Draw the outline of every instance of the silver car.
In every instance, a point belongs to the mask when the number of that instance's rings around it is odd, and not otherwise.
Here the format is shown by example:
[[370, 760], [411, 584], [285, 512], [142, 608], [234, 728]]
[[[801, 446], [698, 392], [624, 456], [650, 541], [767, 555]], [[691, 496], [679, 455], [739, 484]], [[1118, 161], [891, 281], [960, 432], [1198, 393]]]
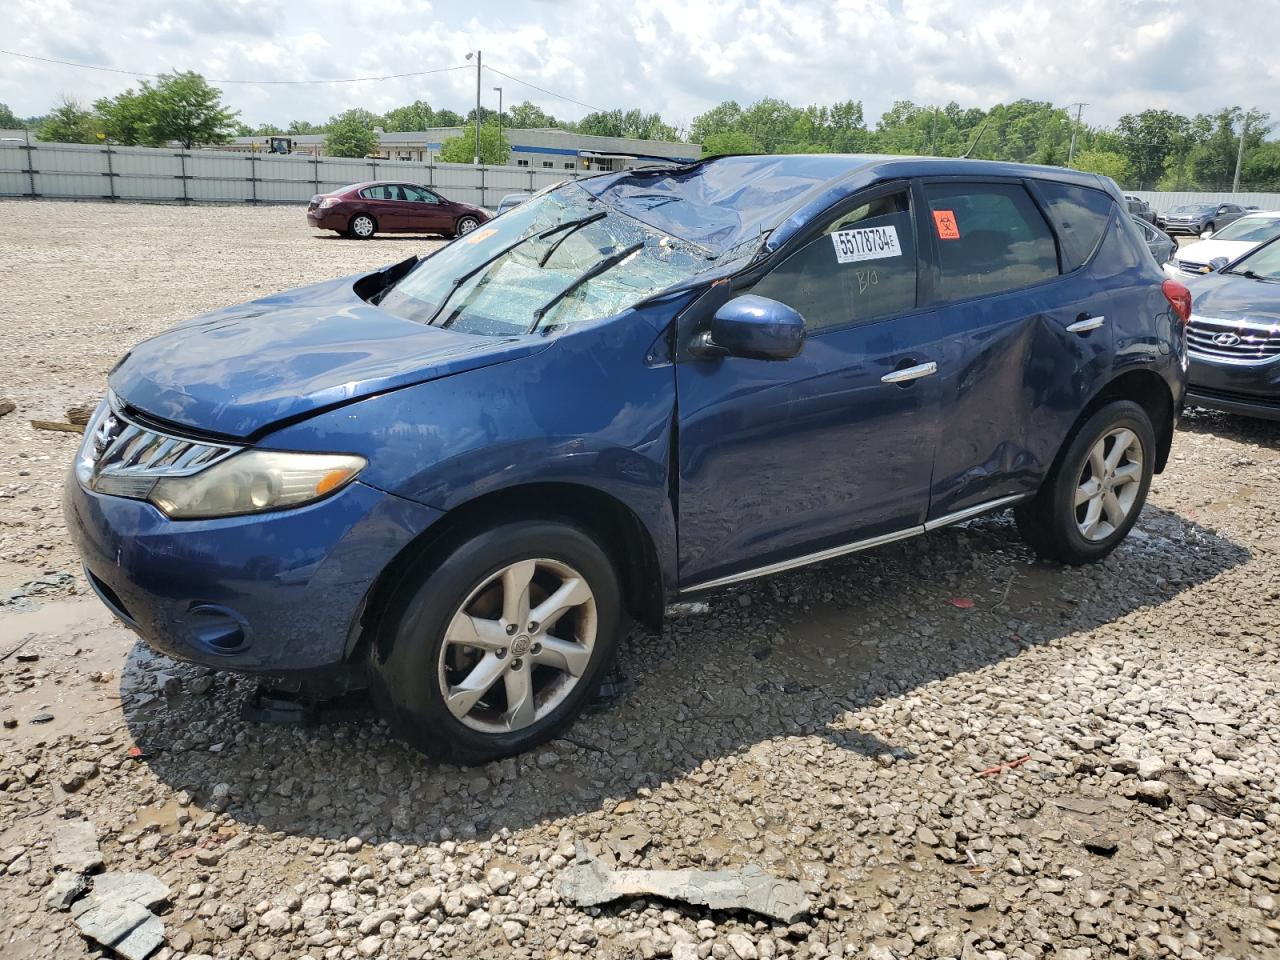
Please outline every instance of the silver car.
[[1170, 235], [1182, 233], [1197, 236], [1203, 233], [1215, 231], [1240, 218], [1247, 212], [1243, 206], [1235, 203], [1207, 204], [1198, 203], [1182, 205], [1165, 214], [1157, 216], [1156, 225]]
[[1155, 258], [1157, 263], [1162, 265], [1169, 261], [1177, 249], [1177, 242], [1161, 230], [1138, 215], [1132, 215], [1132, 219], [1142, 233], [1148, 248]]

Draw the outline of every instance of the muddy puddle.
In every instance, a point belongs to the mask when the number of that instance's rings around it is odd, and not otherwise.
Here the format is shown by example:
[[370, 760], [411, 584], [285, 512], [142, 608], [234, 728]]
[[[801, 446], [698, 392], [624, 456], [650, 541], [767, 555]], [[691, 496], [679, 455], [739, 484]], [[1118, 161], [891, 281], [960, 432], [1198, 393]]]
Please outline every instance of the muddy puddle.
[[135, 635], [118, 623], [95, 597], [79, 597], [0, 608], [0, 656], [8, 655], [0, 664], [0, 716], [7, 724], [0, 731], [0, 743], [23, 745], [70, 734], [87, 737], [116, 727], [124, 722], [120, 707], [122, 693], [121, 682], [127, 657], [137, 641]]

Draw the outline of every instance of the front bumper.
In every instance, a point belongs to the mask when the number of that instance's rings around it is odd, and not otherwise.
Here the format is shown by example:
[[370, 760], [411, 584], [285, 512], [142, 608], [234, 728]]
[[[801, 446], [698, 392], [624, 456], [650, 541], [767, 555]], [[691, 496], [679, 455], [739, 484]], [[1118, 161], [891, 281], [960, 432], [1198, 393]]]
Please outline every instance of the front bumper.
[[149, 503], [86, 491], [71, 471], [64, 489], [64, 515], [92, 586], [110, 609], [154, 648], [175, 658], [228, 670], [283, 675], [321, 670], [343, 663], [369, 588], [395, 555], [441, 516], [440, 512], [356, 482], [325, 500], [300, 508], [250, 516], [208, 520], [171, 520]]
[[1231, 364], [1208, 361], [1192, 353], [1190, 365], [1187, 404], [1239, 414], [1268, 419], [1280, 419], [1280, 359], [1260, 364]]
[[1159, 225], [1164, 232], [1171, 235], [1178, 234], [1184, 234], [1198, 236], [1205, 228], [1198, 223], [1185, 223], [1169, 222], [1167, 221]]

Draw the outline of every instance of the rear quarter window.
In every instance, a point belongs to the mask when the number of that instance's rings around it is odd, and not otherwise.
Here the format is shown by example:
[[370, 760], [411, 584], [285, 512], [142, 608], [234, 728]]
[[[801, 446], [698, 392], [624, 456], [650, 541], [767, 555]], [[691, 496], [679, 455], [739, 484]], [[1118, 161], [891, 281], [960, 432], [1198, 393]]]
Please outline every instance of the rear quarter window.
[[1114, 200], [1103, 192], [1084, 187], [1050, 181], [1038, 181], [1036, 185], [1045, 200], [1049, 217], [1059, 236], [1063, 249], [1064, 268], [1066, 272], [1074, 271], [1088, 261], [1100, 244], [1112, 214]]

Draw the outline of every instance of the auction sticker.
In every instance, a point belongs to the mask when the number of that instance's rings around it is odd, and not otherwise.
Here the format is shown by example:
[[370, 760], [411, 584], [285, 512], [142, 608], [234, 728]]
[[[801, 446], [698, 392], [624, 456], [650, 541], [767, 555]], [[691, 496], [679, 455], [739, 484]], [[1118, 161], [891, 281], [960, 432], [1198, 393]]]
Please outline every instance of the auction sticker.
[[831, 236], [839, 264], [902, 256], [895, 226], [887, 226], [853, 229], [834, 232]]

